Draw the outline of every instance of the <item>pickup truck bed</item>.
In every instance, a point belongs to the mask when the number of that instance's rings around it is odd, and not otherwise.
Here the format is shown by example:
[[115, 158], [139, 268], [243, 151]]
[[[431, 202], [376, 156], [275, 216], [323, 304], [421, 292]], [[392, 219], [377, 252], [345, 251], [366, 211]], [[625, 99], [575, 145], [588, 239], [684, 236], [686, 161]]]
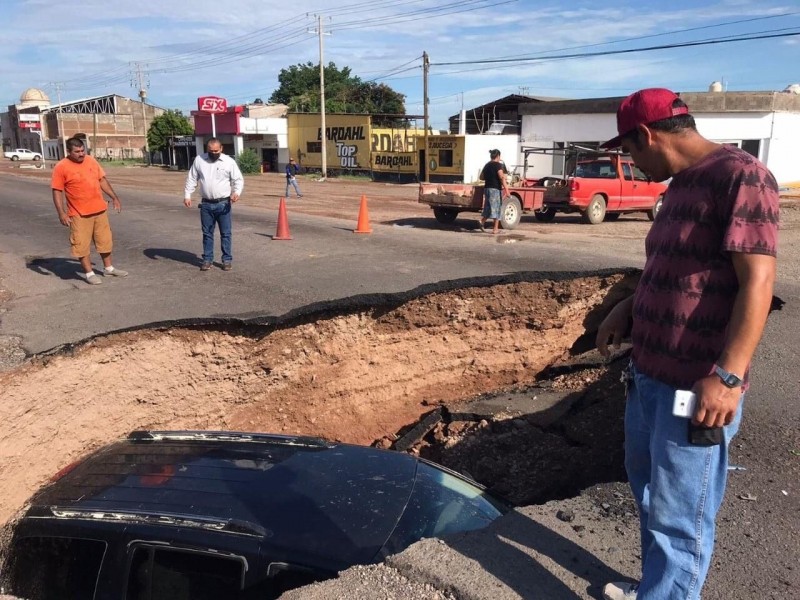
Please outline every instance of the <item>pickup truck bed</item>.
[[[483, 206], [484, 186], [480, 184], [443, 184], [421, 183], [419, 187], [419, 202], [428, 205], [433, 209], [436, 220], [442, 223], [452, 223], [461, 212], [480, 212]], [[509, 187], [509, 196], [503, 200], [500, 223], [503, 228], [510, 230], [517, 226], [523, 213], [534, 211], [538, 214], [544, 210], [543, 204], [544, 200], [545, 187], [524, 184]]]

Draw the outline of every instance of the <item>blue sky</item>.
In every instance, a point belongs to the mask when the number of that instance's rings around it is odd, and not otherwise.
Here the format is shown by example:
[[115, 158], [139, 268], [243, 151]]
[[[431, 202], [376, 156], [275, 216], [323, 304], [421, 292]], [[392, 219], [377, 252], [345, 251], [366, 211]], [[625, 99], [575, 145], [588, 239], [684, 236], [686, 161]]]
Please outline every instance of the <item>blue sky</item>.
[[[63, 102], [112, 92], [135, 98], [134, 64], [142, 65], [150, 102], [162, 107], [192, 111], [199, 95], [219, 95], [236, 104], [271, 96], [280, 70], [294, 64], [319, 61], [319, 38], [311, 31], [317, 26], [316, 15], [324, 16], [324, 62], [348, 67], [362, 79], [379, 81], [406, 95], [407, 114], [423, 114], [422, 52], [427, 50], [431, 63], [429, 86], [431, 125], [445, 129], [449, 115], [513, 93], [570, 98], [620, 96], [642, 87], [664, 86], [679, 91], [704, 91], [712, 81], [722, 81], [728, 90], [781, 90], [800, 79], [800, 35], [681, 48], [556, 59], [555, 55], [610, 52], [746, 35], [777, 35], [800, 33], [800, 3], [796, 0], [722, 0], [700, 3], [695, 0], [675, 0], [667, 4], [653, 0], [620, 0], [616, 2], [528, 0], [371, 0], [276, 2], [269, 0], [139, 0], [82, 0], [80, 4], [47, 0], [0, 0], [0, 12], [5, 50], [0, 69], [0, 110], [15, 102], [25, 88], [40, 87], [56, 102], [59, 87]], [[492, 59], [507, 60], [496, 64], [476, 62]]]

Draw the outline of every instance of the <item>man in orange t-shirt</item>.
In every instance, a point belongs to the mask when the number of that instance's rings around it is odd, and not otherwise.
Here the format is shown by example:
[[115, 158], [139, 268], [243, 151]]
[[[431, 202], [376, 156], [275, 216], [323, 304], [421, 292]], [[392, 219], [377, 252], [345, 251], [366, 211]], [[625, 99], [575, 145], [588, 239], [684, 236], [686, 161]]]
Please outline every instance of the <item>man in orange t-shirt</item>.
[[102, 168], [93, 157], [86, 155], [84, 142], [78, 138], [71, 138], [66, 141], [67, 157], [58, 162], [53, 172], [51, 185], [54, 204], [61, 224], [70, 227], [71, 254], [80, 260], [83, 273], [79, 273], [89, 284], [96, 285], [103, 282], [95, 275], [90, 258], [90, 248], [92, 241], [103, 262], [105, 276], [126, 277], [128, 273], [113, 266], [111, 257], [112, 247], [112, 236], [107, 213], [107, 204], [103, 197], [103, 193], [109, 196], [117, 213], [121, 212], [121, 202], [108, 181]]

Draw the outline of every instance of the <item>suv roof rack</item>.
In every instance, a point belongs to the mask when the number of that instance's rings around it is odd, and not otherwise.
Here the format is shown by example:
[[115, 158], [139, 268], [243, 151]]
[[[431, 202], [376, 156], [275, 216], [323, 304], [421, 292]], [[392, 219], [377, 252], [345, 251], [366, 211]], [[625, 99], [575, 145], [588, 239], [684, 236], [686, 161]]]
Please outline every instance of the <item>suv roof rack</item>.
[[[76, 519], [85, 520], [136, 523], [205, 529], [259, 537], [264, 537], [268, 535], [267, 529], [256, 523], [239, 519], [223, 519], [204, 517], [196, 515], [187, 515], [171, 513], [155, 513], [132, 511], [107, 511], [66, 508], [57, 506], [51, 506], [46, 508], [53, 517], [64, 519]], [[34, 516], [46, 516], [43, 514], [37, 514]]]
[[196, 431], [192, 430], [166, 431], [137, 430], [130, 433], [127, 439], [136, 442], [169, 441], [236, 442], [265, 443], [318, 448], [330, 448], [336, 446], [336, 444], [322, 438], [307, 436], [296, 436], [242, 432], [218, 431]]

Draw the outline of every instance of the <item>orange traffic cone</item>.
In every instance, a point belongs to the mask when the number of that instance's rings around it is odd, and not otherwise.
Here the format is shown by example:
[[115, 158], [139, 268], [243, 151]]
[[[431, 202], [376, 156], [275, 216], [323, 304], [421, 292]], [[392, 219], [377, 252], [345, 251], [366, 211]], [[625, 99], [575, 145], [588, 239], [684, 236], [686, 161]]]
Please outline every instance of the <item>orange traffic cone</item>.
[[361, 195], [361, 200], [358, 218], [357, 227], [354, 231], [354, 233], [372, 233], [372, 231], [369, 222], [369, 217], [367, 205], [367, 199], [365, 195]]
[[291, 240], [292, 238], [289, 231], [289, 227], [285, 200], [282, 196], [280, 199], [276, 235], [271, 239], [276, 240]]

